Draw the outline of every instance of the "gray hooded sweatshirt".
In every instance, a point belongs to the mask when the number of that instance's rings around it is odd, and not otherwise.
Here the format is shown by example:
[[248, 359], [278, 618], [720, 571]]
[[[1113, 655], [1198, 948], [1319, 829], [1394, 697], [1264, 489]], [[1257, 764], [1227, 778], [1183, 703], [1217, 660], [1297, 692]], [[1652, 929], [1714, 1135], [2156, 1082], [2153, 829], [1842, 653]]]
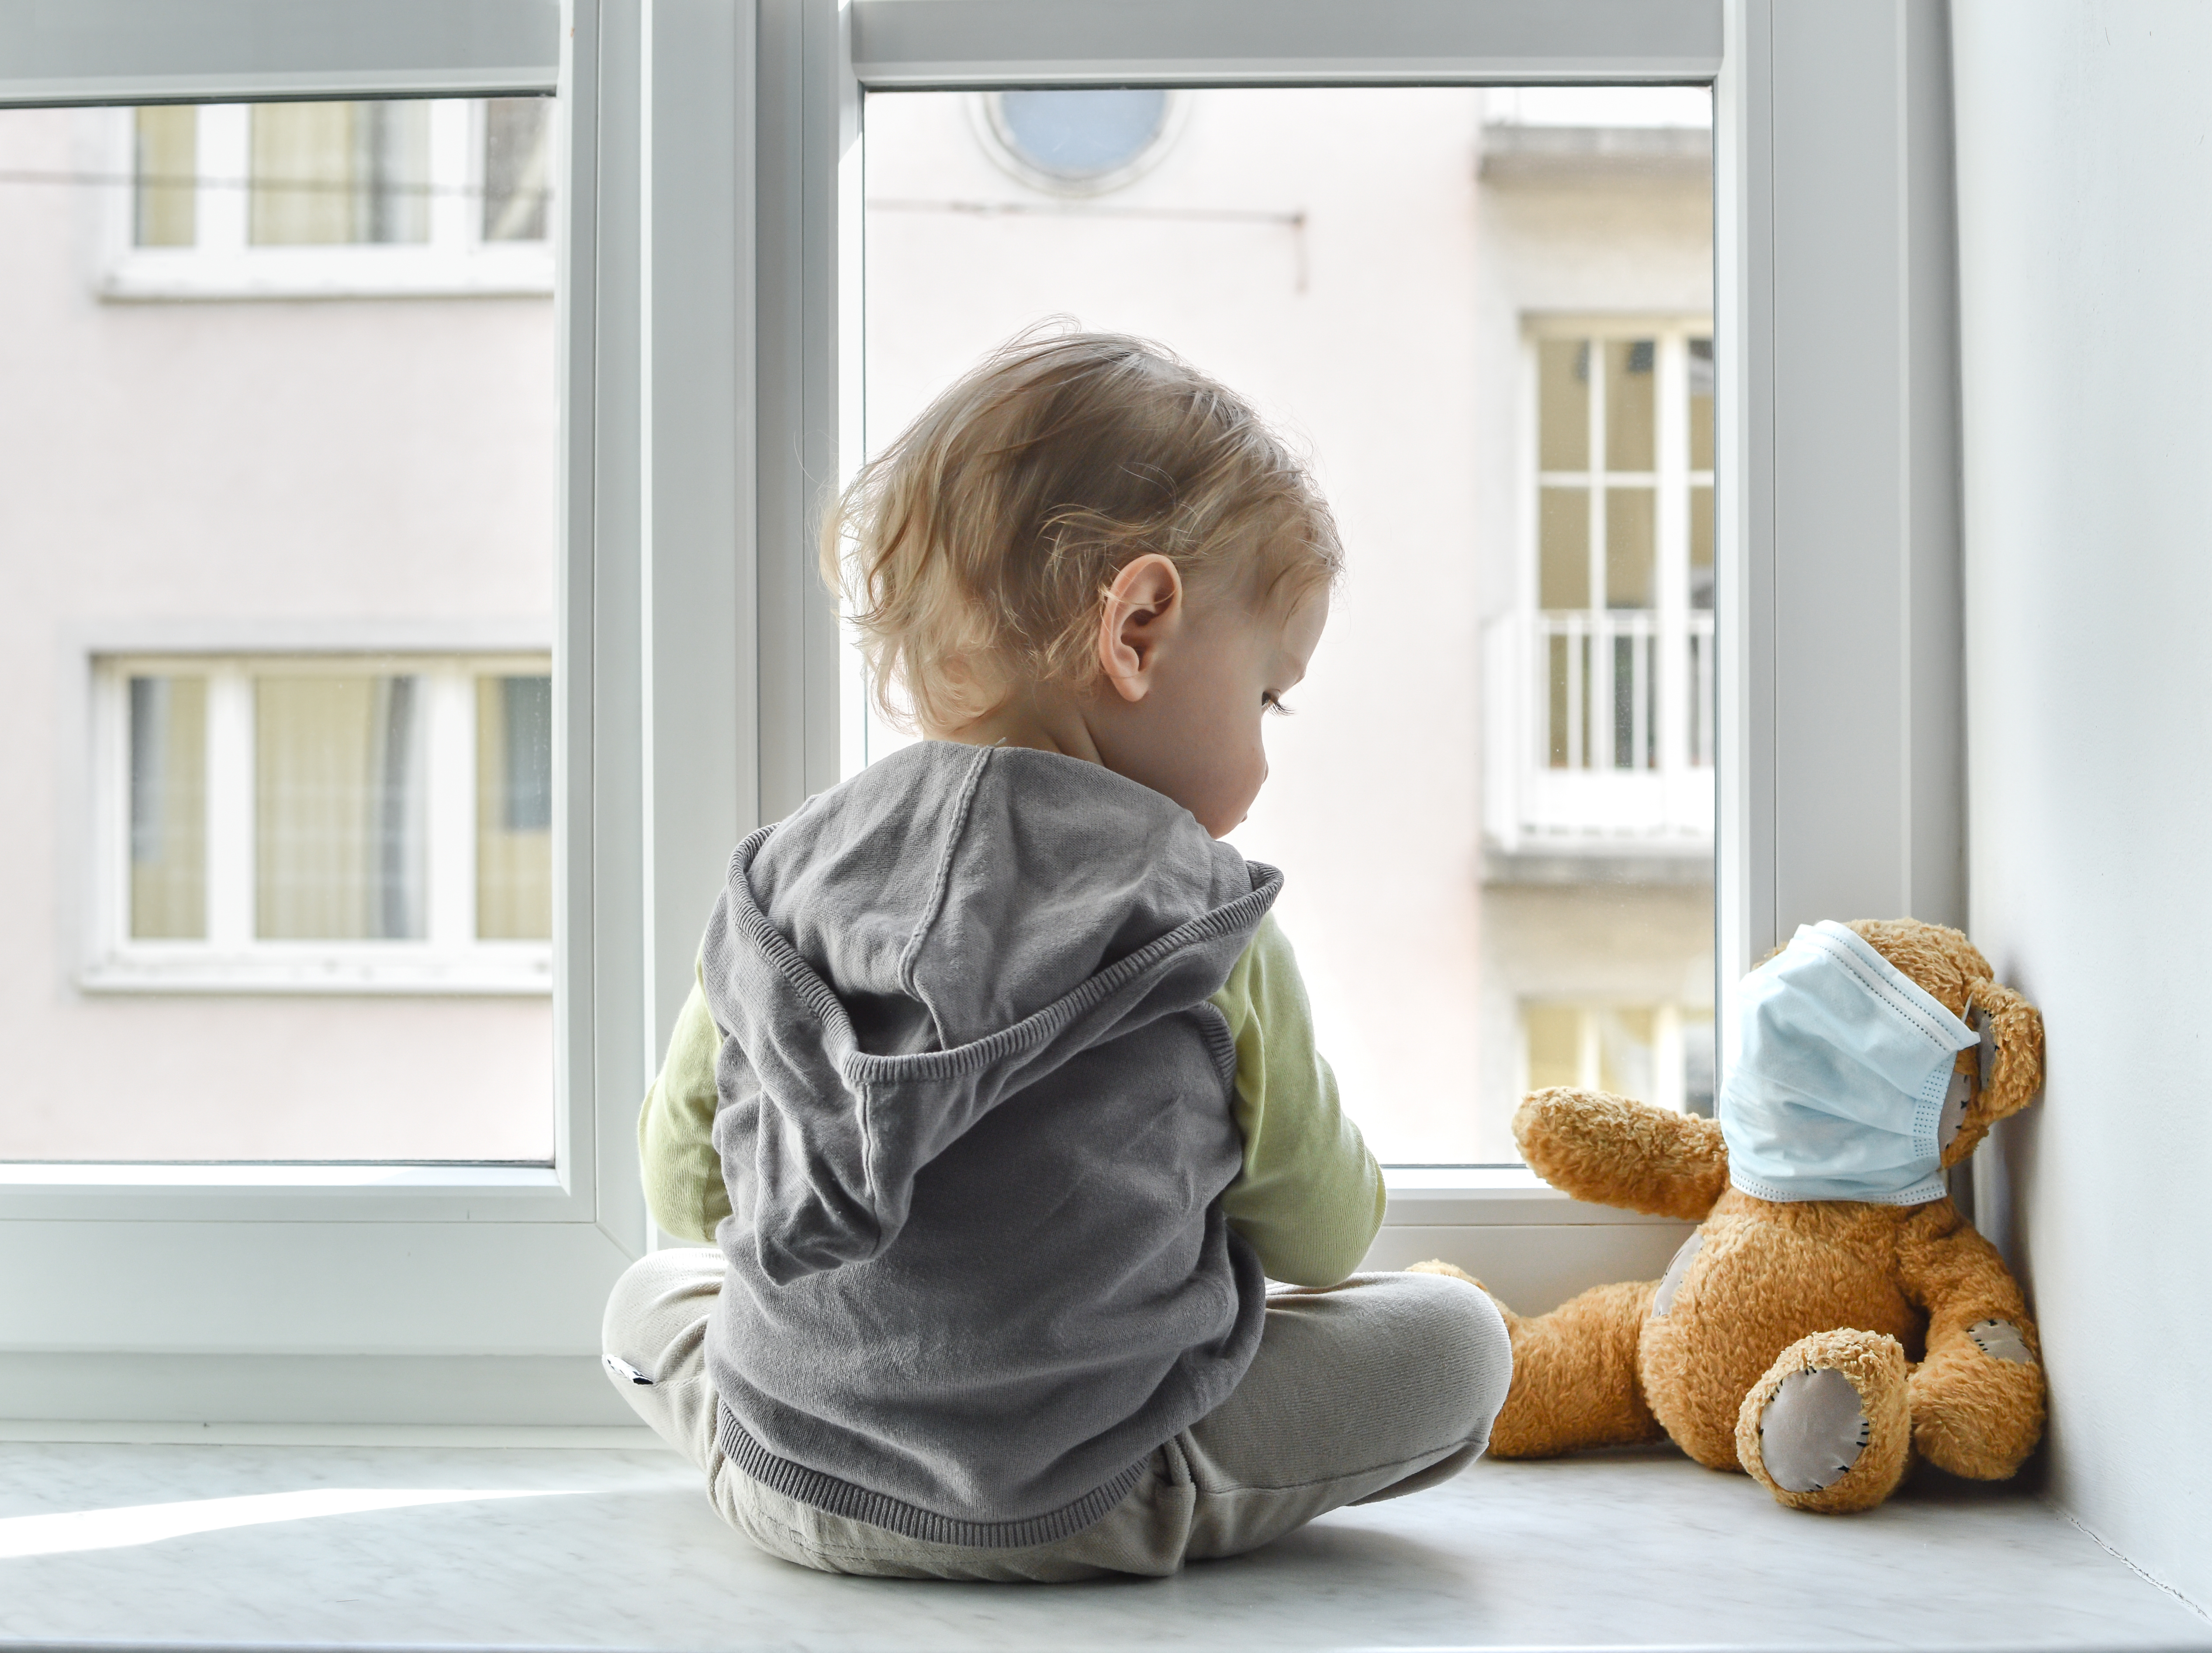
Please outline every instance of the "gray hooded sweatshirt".
[[1281, 888], [1279, 872], [1243, 860], [1165, 797], [1095, 764], [1034, 751], [925, 742], [890, 757], [739, 845], [704, 941], [702, 981], [722, 1039], [714, 1132], [734, 1212], [718, 1230], [729, 1272], [706, 1343], [724, 1450], [741, 1471], [802, 1503], [935, 1543], [1004, 1547], [1049, 1542], [1091, 1525], [1127, 1494], [1152, 1450], [1227, 1399], [1253, 1358], [1264, 1321], [1265, 1279], [1254, 1252], [1226, 1225], [1219, 1197], [1240, 1171], [1233, 1042], [1209, 997], [1220, 989]]

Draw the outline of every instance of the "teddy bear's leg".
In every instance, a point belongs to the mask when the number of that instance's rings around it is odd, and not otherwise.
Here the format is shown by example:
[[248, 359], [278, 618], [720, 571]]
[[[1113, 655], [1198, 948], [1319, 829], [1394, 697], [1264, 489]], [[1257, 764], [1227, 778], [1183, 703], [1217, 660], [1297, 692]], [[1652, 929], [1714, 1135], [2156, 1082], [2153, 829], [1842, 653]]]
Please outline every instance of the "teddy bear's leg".
[[[1492, 1431], [1490, 1455], [1502, 1459], [1555, 1456], [1580, 1449], [1660, 1440], [1664, 1434], [1644, 1400], [1638, 1370], [1638, 1339], [1658, 1282], [1641, 1282], [1596, 1286], [1543, 1316], [1521, 1316], [1498, 1303], [1510, 1336], [1513, 1369], [1509, 1395]], [[1447, 1273], [1480, 1285], [1480, 1282], [1448, 1263], [1418, 1264], [1416, 1271]]]
[[1887, 1334], [1843, 1328], [1814, 1334], [1790, 1346], [1747, 1394], [1739, 1414], [1735, 1437], [1739, 1458], [1745, 1469], [1786, 1507], [1820, 1512], [1842, 1512], [1871, 1508], [1883, 1501], [1900, 1481], [1911, 1458], [1911, 1427], [1908, 1407], [1908, 1368], [1902, 1346]]
[[2035, 1328], [2025, 1313], [2021, 1291], [1992, 1246], [1970, 1226], [1954, 1219], [1944, 1229], [1931, 1216], [1927, 1234], [1909, 1233], [1899, 1249], [1902, 1284], [1929, 1312], [1926, 1355], [1911, 1378], [1910, 1406], [1916, 1449], [1938, 1468], [1968, 1479], [2002, 1480], [2014, 1474], [2039, 1439], [2045, 1416], [2045, 1382]]

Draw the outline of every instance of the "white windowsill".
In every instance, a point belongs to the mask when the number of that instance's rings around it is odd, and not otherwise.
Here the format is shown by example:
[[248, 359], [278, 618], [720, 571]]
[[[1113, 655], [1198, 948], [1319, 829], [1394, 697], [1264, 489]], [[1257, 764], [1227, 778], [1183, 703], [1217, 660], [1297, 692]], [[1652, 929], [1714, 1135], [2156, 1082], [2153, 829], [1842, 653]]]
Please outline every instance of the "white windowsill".
[[115, 1220], [138, 1222], [327, 1224], [453, 1222], [467, 1224], [588, 1221], [590, 1200], [560, 1168], [548, 1164], [161, 1163], [0, 1162], [0, 1220], [37, 1222]]
[[0, 1162], [0, 1188], [56, 1188], [117, 1187], [152, 1188], [282, 1189], [550, 1189], [562, 1186], [558, 1172], [550, 1165], [483, 1164], [420, 1164], [328, 1163], [264, 1163], [110, 1164], [73, 1162]]
[[230, 254], [193, 249], [133, 251], [117, 258], [103, 275], [97, 289], [102, 298], [118, 301], [495, 296], [550, 297], [554, 289], [554, 259], [549, 246], [531, 246], [460, 252], [417, 247], [259, 248]]
[[1506, 1166], [1384, 1166], [1389, 1200], [1384, 1227], [1423, 1226], [1514, 1227], [1535, 1225], [1680, 1226], [1674, 1220], [1579, 1201], [1542, 1182], [1524, 1165]]
[[2141, 1653], [2212, 1649], [2212, 1626], [2025, 1489], [1919, 1477], [1876, 1514], [1815, 1520], [1780, 1510], [1745, 1476], [1714, 1474], [1666, 1447], [1527, 1462], [1480, 1461], [1446, 1485], [1404, 1498], [1341, 1510], [1245, 1558], [1194, 1566], [1175, 1581], [1020, 1588], [882, 1583], [814, 1572], [770, 1559], [718, 1521], [690, 1463], [642, 1438], [558, 1451], [530, 1438], [410, 1443], [295, 1426], [314, 1446], [264, 1440], [226, 1446], [66, 1444], [62, 1431], [0, 1450], [10, 1632], [40, 1644], [605, 1646], [641, 1650], [783, 1646], [994, 1650], [1049, 1646], [1413, 1650], [1489, 1645], [1583, 1650], [2074, 1647]]
[[112, 957], [82, 969], [78, 986], [92, 994], [488, 995], [544, 996], [553, 991], [550, 947], [527, 943], [485, 946], [461, 953], [438, 952], [394, 943], [335, 951], [320, 948], [296, 952], [275, 948], [222, 957], [198, 950], [167, 953], [149, 951]]

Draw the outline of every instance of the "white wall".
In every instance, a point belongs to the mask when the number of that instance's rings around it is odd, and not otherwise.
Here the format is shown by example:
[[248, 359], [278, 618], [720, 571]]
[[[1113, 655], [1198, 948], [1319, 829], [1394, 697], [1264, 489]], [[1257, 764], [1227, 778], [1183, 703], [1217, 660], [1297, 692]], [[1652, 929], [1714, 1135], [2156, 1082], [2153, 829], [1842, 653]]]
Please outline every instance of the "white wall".
[[2212, 684], [2204, 623], [2212, 611], [2212, 9], [2194, 0], [1956, 0], [1954, 6], [1967, 545], [1972, 931], [1996, 968], [2044, 1010], [2050, 1048], [2045, 1097], [2002, 1132], [1982, 1211], [2027, 1279], [2043, 1334], [2052, 1393], [2051, 1490], [2067, 1508], [2144, 1568], [2201, 1603], [2212, 1603], [2212, 981], [2203, 938], [2212, 921]]

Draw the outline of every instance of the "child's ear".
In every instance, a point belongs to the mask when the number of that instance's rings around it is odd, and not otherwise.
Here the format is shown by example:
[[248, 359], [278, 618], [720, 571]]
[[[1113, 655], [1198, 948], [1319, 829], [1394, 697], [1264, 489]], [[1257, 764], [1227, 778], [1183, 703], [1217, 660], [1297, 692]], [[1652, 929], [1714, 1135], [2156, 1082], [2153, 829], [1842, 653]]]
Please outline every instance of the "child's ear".
[[1103, 676], [1124, 700], [1134, 703], [1147, 694], [1160, 645], [1181, 625], [1184, 608], [1182, 576], [1173, 562], [1154, 552], [1133, 559], [1117, 573], [1106, 594], [1101, 614], [1098, 653]]

